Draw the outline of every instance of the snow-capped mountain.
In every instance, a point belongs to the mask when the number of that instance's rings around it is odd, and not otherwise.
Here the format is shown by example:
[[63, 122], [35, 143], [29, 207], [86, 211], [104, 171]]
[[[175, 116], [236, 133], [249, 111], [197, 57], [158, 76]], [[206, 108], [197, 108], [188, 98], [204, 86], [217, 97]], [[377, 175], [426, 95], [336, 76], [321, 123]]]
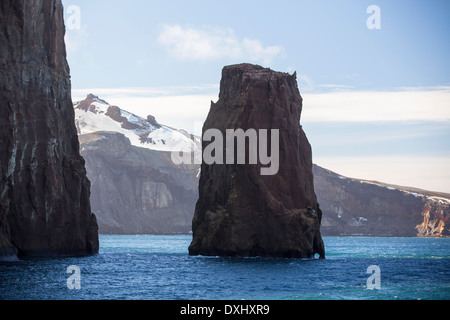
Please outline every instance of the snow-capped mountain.
[[197, 148], [201, 148], [200, 138], [190, 134], [184, 130], [178, 130], [158, 123], [153, 116], [149, 115], [146, 119], [124, 110], [116, 106], [111, 105], [107, 102], [92, 94], [88, 94], [85, 100], [74, 102], [76, 128], [79, 135], [101, 131], [109, 131], [118, 132], [126, 136], [134, 146], [155, 150], [166, 151], [175, 151], [194, 152]]

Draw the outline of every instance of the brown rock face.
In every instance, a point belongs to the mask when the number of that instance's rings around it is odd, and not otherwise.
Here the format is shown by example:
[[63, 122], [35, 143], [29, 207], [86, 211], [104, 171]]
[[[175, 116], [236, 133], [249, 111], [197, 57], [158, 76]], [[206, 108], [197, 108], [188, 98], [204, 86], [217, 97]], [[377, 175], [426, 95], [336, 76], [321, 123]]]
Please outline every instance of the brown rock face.
[[[313, 184], [311, 147], [299, 123], [302, 106], [302, 100], [297, 87], [296, 76], [278, 72], [258, 66], [247, 64], [226, 66], [222, 72], [219, 100], [211, 105], [210, 111], [203, 128], [203, 133], [209, 129], [218, 129], [225, 138], [227, 129], [256, 129], [279, 130], [279, 171], [272, 175], [261, 175], [261, 168], [268, 167], [259, 161], [255, 164], [217, 164], [206, 164], [204, 154], [199, 185], [199, 196], [193, 220], [193, 239], [189, 249], [190, 255], [251, 256], [284, 257], [313, 257], [316, 252], [323, 258], [325, 254], [320, 232], [321, 211], [317, 202]], [[210, 143], [203, 141], [203, 151]], [[246, 154], [249, 154], [249, 143], [246, 143]], [[226, 153], [224, 146], [224, 158]]]
[[0, 159], [0, 255], [76, 255], [92, 254], [98, 251], [98, 237], [96, 220], [90, 209], [89, 196], [90, 183], [86, 176], [84, 161], [80, 155], [70, 91], [70, 78], [65, 49], [64, 38], [63, 8], [60, 0], [3, 0], [0, 7]]

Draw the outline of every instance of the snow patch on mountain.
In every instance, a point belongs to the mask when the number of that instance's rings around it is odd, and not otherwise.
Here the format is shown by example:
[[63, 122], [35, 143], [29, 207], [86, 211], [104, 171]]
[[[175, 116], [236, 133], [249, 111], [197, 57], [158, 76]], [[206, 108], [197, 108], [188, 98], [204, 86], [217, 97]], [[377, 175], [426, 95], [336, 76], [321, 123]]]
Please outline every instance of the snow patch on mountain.
[[101, 131], [111, 131], [120, 133], [127, 137], [132, 145], [153, 150], [193, 152], [201, 149], [200, 139], [184, 130], [179, 130], [157, 123], [153, 116], [149, 116], [145, 119], [141, 117], [115, 106], [111, 105], [93, 94], [89, 94], [85, 100], [74, 102], [75, 120], [76, 127], [79, 135]]

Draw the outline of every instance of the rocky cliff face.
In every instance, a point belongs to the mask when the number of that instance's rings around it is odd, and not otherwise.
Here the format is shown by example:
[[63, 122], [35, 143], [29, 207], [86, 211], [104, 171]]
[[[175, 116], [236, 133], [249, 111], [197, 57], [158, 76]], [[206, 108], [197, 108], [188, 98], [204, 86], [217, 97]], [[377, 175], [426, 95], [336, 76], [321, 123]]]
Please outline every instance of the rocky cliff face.
[[69, 68], [66, 59], [62, 5], [60, 0], [3, 0], [0, 6], [0, 142], [0, 255], [79, 255], [95, 253], [98, 249], [97, 222], [90, 209], [89, 196], [89, 185], [84, 166], [84, 162], [79, 153], [79, 146], [74, 121], [74, 114], [71, 100]]
[[417, 236], [422, 237], [437, 237], [450, 236], [450, 200], [448, 199], [436, 200], [438, 201], [434, 200], [428, 200], [425, 204], [424, 208], [422, 212], [423, 221], [415, 227], [417, 231]]
[[191, 221], [198, 192], [197, 188], [199, 165], [184, 164], [176, 165], [171, 161], [171, 153], [133, 146], [125, 135], [115, 132], [97, 132], [89, 134], [84, 134], [79, 137], [82, 147], [81, 152], [86, 161], [86, 167], [91, 183], [91, 206], [97, 217], [100, 233], [127, 234], [157, 234], [188, 233], [191, 229]]
[[407, 237], [418, 236], [449, 236], [450, 195], [392, 185], [376, 182], [344, 177], [321, 167], [314, 165], [313, 171], [315, 180], [315, 188], [323, 213], [322, 225], [321, 229], [323, 235], [331, 236], [340, 235], [390, 236], [403, 236]]
[[[190, 255], [257, 256], [284, 257], [313, 257], [316, 252], [324, 258], [324, 248], [320, 233], [321, 212], [314, 191], [312, 169], [311, 149], [307, 139], [299, 124], [302, 105], [302, 100], [297, 87], [296, 76], [277, 72], [254, 65], [242, 64], [223, 68], [218, 102], [212, 104], [203, 128], [203, 133], [210, 128], [218, 129], [225, 138], [227, 129], [258, 129], [279, 130], [279, 171], [273, 175], [261, 175], [262, 163], [251, 164], [210, 164], [202, 163], [199, 185], [199, 196], [193, 220], [193, 239], [189, 249]], [[209, 143], [203, 142], [203, 151]]]

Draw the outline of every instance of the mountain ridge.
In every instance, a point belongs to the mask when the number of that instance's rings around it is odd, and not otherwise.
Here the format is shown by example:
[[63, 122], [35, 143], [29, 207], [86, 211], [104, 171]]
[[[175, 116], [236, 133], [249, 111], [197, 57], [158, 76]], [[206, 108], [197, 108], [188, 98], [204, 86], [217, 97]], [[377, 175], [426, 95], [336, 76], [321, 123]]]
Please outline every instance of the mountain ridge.
[[[450, 214], [450, 194], [370, 180], [347, 177], [313, 164], [315, 190], [323, 213], [322, 235], [419, 236], [445, 236], [449, 235], [448, 218]], [[98, 162], [112, 151], [106, 149], [106, 141], [101, 142], [102, 132], [118, 143], [119, 149], [130, 148], [136, 153], [135, 148], [143, 149], [138, 153], [148, 153], [148, 159], [165, 159], [167, 168], [172, 168], [171, 174], [174, 178], [179, 175], [178, 170], [190, 173], [182, 178], [190, 181], [193, 185], [184, 187], [191, 198], [188, 205], [180, 209], [183, 213], [183, 227], [177, 229], [163, 228], [161, 222], [156, 222], [161, 226], [155, 229], [147, 228], [141, 232], [167, 233], [176, 232], [186, 233], [191, 230], [190, 224], [198, 194], [197, 188], [200, 166], [177, 167], [170, 161], [170, 153], [166, 150], [159, 150], [154, 144], [146, 145], [135, 139], [135, 145], [122, 131], [134, 129], [124, 129], [121, 122], [115, 122], [113, 127], [101, 128], [103, 121], [98, 121], [97, 132], [90, 132], [80, 135], [81, 153], [85, 157], [88, 176], [95, 186], [92, 191], [93, 209], [99, 219], [99, 229], [101, 233], [136, 233], [136, 226], [124, 228], [111, 228], [105, 221], [112, 219], [117, 227], [122, 220], [119, 205], [107, 205], [115, 212], [116, 218], [111, 215], [105, 216], [105, 200], [97, 201], [100, 196], [104, 197], [107, 193], [98, 181], [98, 176], [102, 170]], [[182, 148], [192, 142], [195, 148], [201, 148], [200, 138], [182, 129], [175, 129], [162, 123], [160, 127], [177, 132], [184, 140], [179, 149], [175, 142], [170, 146], [180, 151], [192, 152], [193, 148]], [[79, 116], [87, 113], [92, 103], [84, 103], [80, 108], [80, 102], [75, 102], [76, 124], [80, 129], [80, 123], [84, 118]], [[126, 163], [126, 167], [132, 171], [134, 166], [132, 157], [124, 153], [113, 159]], [[95, 104], [101, 102], [106, 106], [104, 114], [111, 105], [96, 95], [87, 96]], [[139, 121], [151, 121], [159, 125], [153, 115], [146, 118], [139, 117]], [[133, 114], [116, 106], [124, 115]], [[112, 178], [108, 184], [110, 188], [116, 188]], [[109, 176], [117, 170], [105, 169]], [[144, 208], [134, 208], [142, 215]], [[165, 157], [157, 156], [158, 152], [164, 153]], [[150, 162], [146, 170], [153, 170]], [[128, 193], [126, 187], [121, 193]], [[91, 118], [99, 115], [92, 113]], [[119, 135], [123, 135], [127, 139], [122, 139]], [[150, 182], [152, 177], [147, 176]], [[110, 158], [107, 162], [111, 165]], [[146, 183], [143, 179], [140, 183]]]
[[355, 235], [378, 236], [449, 236], [450, 234], [448, 218], [450, 214], [450, 199], [440, 197], [444, 193], [434, 193], [426, 190], [422, 193], [416, 192], [422, 189], [406, 187], [403, 191], [399, 185], [394, 189], [392, 184], [375, 183], [353, 178], [347, 178], [327, 169], [314, 165], [313, 170], [315, 178], [316, 193], [321, 203], [323, 214], [322, 230], [325, 235]]
[[192, 152], [200, 148], [200, 140], [198, 136], [191, 135], [186, 131], [182, 129], [177, 129], [164, 125], [158, 123], [153, 115], [148, 115], [146, 119], [125, 110], [117, 106], [111, 104], [95, 95], [91, 93], [83, 100], [74, 102], [75, 119], [78, 135], [100, 131], [113, 131], [121, 133], [129, 139], [132, 145], [153, 150], [168, 151], [181, 151]]
[[428, 190], [416, 187], [388, 183], [376, 180], [358, 178], [342, 175], [332, 170], [320, 167], [331, 172], [341, 177], [362, 183], [372, 184], [387, 188], [389, 188], [402, 191], [406, 191], [415, 194], [413, 193], [424, 195], [424, 196], [439, 197], [446, 199], [450, 201], [450, 193], [448, 193], [437, 191]]

